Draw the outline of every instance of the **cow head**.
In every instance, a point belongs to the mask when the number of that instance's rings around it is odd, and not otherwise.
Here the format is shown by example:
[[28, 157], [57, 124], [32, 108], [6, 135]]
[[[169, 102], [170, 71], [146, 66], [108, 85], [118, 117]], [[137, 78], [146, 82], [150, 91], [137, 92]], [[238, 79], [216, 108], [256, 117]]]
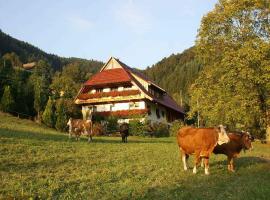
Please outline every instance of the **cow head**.
[[242, 147], [244, 150], [252, 149], [253, 148], [252, 143], [253, 140], [254, 142], [254, 136], [253, 138], [249, 132], [246, 132], [242, 131], [241, 139]]
[[225, 129], [226, 127], [222, 125], [220, 125], [217, 127], [218, 135], [218, 144], [220, 145], [224, 143], [228, 143], [230, 140], [227, 134]]

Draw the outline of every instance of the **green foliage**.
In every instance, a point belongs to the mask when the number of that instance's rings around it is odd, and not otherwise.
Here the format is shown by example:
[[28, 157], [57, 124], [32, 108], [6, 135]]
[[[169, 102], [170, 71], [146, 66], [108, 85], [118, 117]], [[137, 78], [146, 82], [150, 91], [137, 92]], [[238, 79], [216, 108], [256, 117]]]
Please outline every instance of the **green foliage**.
[[145, 136], [146, 131], [145, 128], [145, 124], [139, 121], [140, 120], [133, 119], [135, 120], [130, 120], [129, 123], [129, 134], [135, 136]]
[[3, 59], [8, 60], [11, 62], [12, 66], [17, 67], [21, 67], [22, 65], [21, 61], [20, 61], [19, 57], [16, 53], [12, 52], [10, 53], [6, 53], [3, 57]]
[[152, 68], [147, 68], [144, 72], [146, 75], [163, 88], [170, 94], [172, 95], [174, 99], [178, 102], [178, 104], [186, 107], [189, 103], [188, 88], [194, 81], [197, 77], [202, 68], [202, 66], [196, 57], [196, 55], [193, 47], [180, 54], [172, 55], [167, 58], [162, 59], [161, 61], [151, 67]]
[[1, 110], [5, 112], [8, 112], [13, 111], [15, 101], [14, 103], [14, 101], [11, 91], [10, 86], [5, 86], [4, 92], [2, 97], [1, 100]]
[[54, 127], [55, 123], [55, 112], [54, 103], [50, 96], [47, 102], [47, 104], [44, 111], [42, 115], [42, 119], [43, 123], [49, 127]]
[[263, 0], [254, 0], [248, 1], [244, 0], [236, 1], [226, 1], [220, 0], [215, 9], [203, 18], [196, 44], [197, 54], [200, 60], [202, 60], [205, 67], [199, 77], [190, 89], [191, 97], [191, 109], [190, 116], [194, 116], [199, 112], [201, 120], [208, 126], [224, 123], [229, 125], [233, 129], [240, 125], [246, 129], [253, 130], [258, 127], [261, 131], [265, 131], [266, 127], [270, 125], [268, 112], [269, 108], [269, 99], [270, 89], [269, 85], [270, 79], [270, 53], [270, 43], [269, 21], [266, 20], [269, 15], [269, 9]]
[[179, 120], [174, 120], [176, 121], [172, 122], [172, 124], [169, 129], [170, 136], [176, 136], [180, 128], [182, 128], [184, 126], [184, 122]]
[[161, 123], [153, 123], [152, 128], [153, 132], [153, 136], [156, 137], [169, 137], [170, 135], [169, 129], [167, 124]]
[[108, 122], [107, 127], [107, 131], [109, 131], [109, 132], [118, 130], [118, 118], [114, 116], [110, 116], [106, 118], [107, 124]]
[[67, 125], [67, 121], [66, 108], [64, 102], [64, 100], [63, 99], [59, 99], [57, 103], [56, 104], [56, 122], [55, 126], [57, 130], [61, 131], [65, 131]]

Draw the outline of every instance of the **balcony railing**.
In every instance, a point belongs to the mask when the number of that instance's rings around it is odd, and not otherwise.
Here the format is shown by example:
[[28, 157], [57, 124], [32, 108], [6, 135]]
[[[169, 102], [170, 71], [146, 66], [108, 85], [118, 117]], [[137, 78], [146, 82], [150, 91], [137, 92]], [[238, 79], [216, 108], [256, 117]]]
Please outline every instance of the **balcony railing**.
[[132, 110], [126, 110], [112, 111], [96, 112], [93, 114], [95, 115], [105, 116], [104, 117], [110, 116], [125, 117], [133, 115], [139, 115], [148, 113], [148, 109], [134, 109]]
[[107, 97], [111, 97], [126, 96], [139, 95], [141, 92], [138, 90], [128, 90], [124, 91], [116, 91], [106, 92], [90, 93], [84, 93], [79, 95], [78, 98], [78, 99], [83, 100], [99, 98]]

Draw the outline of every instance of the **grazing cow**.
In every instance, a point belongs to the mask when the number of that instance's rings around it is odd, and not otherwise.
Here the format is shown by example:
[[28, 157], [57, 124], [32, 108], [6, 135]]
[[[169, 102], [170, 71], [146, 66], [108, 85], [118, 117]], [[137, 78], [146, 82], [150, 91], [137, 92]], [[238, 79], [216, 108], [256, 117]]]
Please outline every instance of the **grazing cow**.
[[233, 160], [238, 156], [242, 149], [244, 150], [244, 151], [252, 148], [252, 144], [251, 143], [254, 139], [250, 134], [249, 132], [231, 132], [233, 133], [228, 133], [230, 140], [229, 142], [221, 145], [217, 145], [214, 149], [213, 152], [215, 154], [223, 154], [227, 156], [228, 162], [228, 170], [234, 172]]
[[67, 124], [69, 127], [69, 136], [70, 140], [73, 134], [74, 134], [76, 138], [76, 140], [79, 140], [81, 135], [87, 135], [88, 137], [88, 142], [92, 141], [92, 121], [90, 120], [74, 119], [70, 118]]
[[129, 127], [128, 123], [122, 123], [120, 126], [120, 133], [122, 138], [122, 142], [125, 143], [127, 143], [127, 138], [129, 135]]
[[180, 129], [177, 135], [177, 139], [179, 148], [182, 156], [183, 166], [184, 164], [184, 170], [187, 170], [187, 165], [186, 161], [190, 154], [195, 154], [195, 164], [193, 169], [193, 173], [197, 173], [197, 167], [200, 162], [201, 158], [206, 158], [204, 159], [205, 163], [205, 174], [208, 175], [209, 173], [209, 159], [210, 155], [214, 149], [214, 148], [217, 144], [221, 144], [229, 142], [229, 138], [226, 133], [224, 126], [221, 125], [216, 128], [202, 128], [184, 127]]

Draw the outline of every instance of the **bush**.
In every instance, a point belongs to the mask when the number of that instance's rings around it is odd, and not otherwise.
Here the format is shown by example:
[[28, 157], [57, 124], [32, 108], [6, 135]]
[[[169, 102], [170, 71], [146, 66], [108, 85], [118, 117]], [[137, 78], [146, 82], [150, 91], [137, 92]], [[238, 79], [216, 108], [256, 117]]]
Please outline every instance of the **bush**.
[[63, 99], [60, 99], [58, 103], [57, 101], [56, 108], [56, 114], [57, 118], [55, 128], [56, 126], [56, 129], [61, 131], [65, 131], [67, 124], [67, 120], [66, 109]]
[[175, 120], [172, 124], [169, 130], [170, 134], [170, 136], [176, 136], [180, 128], [182, 128], [184, 125], [183, 121], [177, 120]]
[[130, 120], [129, 123], [129, 134], [135, 136], [145, 136], [145, 132], [146, 132], [144, 123], [143, 123], [138, 120]]
[[55, 114], [54, 104], [50, 96], [49, 99], [48, 99], [46, 107], [42, 115], [42, 120], [45, 125], [52, 128], [53, 126], [54, 128], [55, 122], [55, 116], [54, 112]]
[[118, 130], [118, 118], [114, 116], [109, 116], [106, 121], [108, 122], [107, 125], [107, 131], [110, 132]]
[[5, 112], [8, 112], [13, 110], [15, 103], [12, 95], [10, 86], [5, 86], [3, 95], [1, 99], [1, 110]]
[[158, 137], [168, 137], [170, 136], [169, 131], [168, 125], [161, 123], [155, 123], [152, 125], [153, 135], [153, 136]]
[[94, 123], [93, 126], [93, 135], [97, 136], [101, 136], [106, 134], [106, 132], [103, 126], [99, 123]]

